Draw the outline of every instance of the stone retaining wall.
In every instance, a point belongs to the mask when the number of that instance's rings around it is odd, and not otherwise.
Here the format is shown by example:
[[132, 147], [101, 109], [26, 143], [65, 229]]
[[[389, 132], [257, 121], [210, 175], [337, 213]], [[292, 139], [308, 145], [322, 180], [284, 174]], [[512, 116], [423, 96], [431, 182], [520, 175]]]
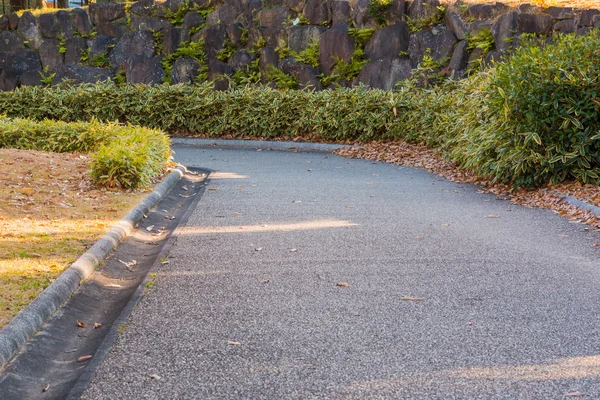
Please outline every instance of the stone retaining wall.
[[[299, 87], [309, 86], [319, 89], [334, 82], [342, 86], [362, 84], [376, 88], [392, 89], [398, 81], [408, 78], [419, 64], [429, 66], [442, 74], [462, 77], [480, 64], [498, 59], [518, 45], [520, 36], [525, 33], [548, 37], [557, 32], [583, 33], [600, 26], [600, 9], [578, 10], [561, 7], [542, 9], [526, 5], [511, 9], [501, 4], [441, 7], [437, 0], [391, 0], [387, 6], [377, 6], [382, 0], [231, 0], [213, 2], [209, 0], [167, 1], [142, 0], [131, 5], [120, 3], [97, 3], [84, 8], [46, 13], [36, 17], [29, 12], [0, 16], [0, 90], [11, 90], [20, 85], [46, 85], [67, 81], [77, 83], [113, 79], [119, 82], [154, 84], [191, 82], [197, 79], [215, 79], [219, 88], [227, 87], [224, 75], [251, 82], [261, 80], [267, 84], [269, 69], [276, 68], [297, 81]], [[297, 61], [297, 56], [316, 42], [320, 45], [318, 59], [311, 65]], [[343, 78], [328, 78], [342, 61], [356, 69]], [[198, 48], [190, 47], [189, 43], [203, 43], [203, 57], [199, 58]]]

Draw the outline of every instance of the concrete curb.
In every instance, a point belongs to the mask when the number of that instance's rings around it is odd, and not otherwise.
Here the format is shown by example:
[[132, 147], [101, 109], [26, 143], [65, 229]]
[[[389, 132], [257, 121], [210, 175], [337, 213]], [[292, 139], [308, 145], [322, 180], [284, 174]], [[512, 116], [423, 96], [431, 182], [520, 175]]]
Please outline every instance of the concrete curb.
[[335, 150], [343, 148], [360, 147], [356, 146], [336, 144], [315, 143], [305, 142], [277, 141], [247, 140], [233, 140], [211, 139], [185, 138], [171, 138], [171, 144], [187, 145], [205, 147], [211, 146], [222, 147], [281, 150], [298, 150], [318, 152], [331, 152]]
[[111, 228], [109, 232], [80, 257], [37, 297], [0, 331], [0, 368], [4, 367], [13, 357], [25, 343], [62, 304], [78, 289], [81, 284], [119, 243], [131, 233], [135, 226], [144, 216], [170, 189], [184, 175], [186, 168], [180, 165], [164, 179], [151, 194], [150, 194], [124, 218]]
[[600, 218], [600, 207], [594, 205], [584, 201], [576, 199], [576, 198], [553, 191], [548, 191], [548, 192], [557, 196], [565, 202], [574, 206], [580, 209], [588, 211], [595, 215], [596, 217]]

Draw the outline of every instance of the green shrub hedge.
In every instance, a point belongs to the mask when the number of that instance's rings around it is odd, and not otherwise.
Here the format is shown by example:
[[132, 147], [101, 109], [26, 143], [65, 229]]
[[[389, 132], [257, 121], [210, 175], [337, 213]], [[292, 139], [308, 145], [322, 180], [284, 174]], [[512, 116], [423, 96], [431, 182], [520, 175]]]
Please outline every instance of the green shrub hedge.
[[92, 180], [97, 184], [111, 187], [136, 188], [147, 186], [152, 182], [152, 178], [162, 172], [170, 156], [170, 146], [168, 137], [162, 131], [132, 126], [123, 126], [113, 123], [101, 123], [96, 120], [89, 122], [73, 122], [69, 123], [49, 120], [33, 121], [29, 119], [0, 117], [0, 148], [10, 148], [59, 152], [78, 152], [92, 153], [91, 174]]
[[434, 88], [420, 88], [415, 81], [406, 83], [393, 92], [358, 88], [316, 92], [291, 90], [283, 91], [264, 87], [250, 86], [224, 91], [213, 91], [211, 83], [191, 86], [116, 86], [110, 83], [60, 88], [21, 88], [0, 95], [0, 112], [12, 116], [28, 116], [35, 119], [47, 118], [68, 121], [85, 121], [96, 118], [102, 121], [117, 121], [179, 133], [200, 133], [211, 136], [234, 133], [241, 137], [291, 137], [310, 132], [330, 141], [408, 140], [439, 148], [451, 159], [480, 175], [519, 186], [537, 186], [547, 182], [557, 182], [572, 177], [584, 182], [600, 183], [600, 38], [596, 30], [584, 36], [555, 36], [554, 43], [540, 48], [532, 41], [519, 48], [507, 61], [462, 81], [448, 81]]

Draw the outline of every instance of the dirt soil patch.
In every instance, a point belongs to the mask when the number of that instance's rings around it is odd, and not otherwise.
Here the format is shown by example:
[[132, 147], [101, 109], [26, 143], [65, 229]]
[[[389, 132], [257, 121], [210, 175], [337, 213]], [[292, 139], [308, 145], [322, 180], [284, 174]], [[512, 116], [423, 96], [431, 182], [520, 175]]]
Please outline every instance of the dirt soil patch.
[[88, 173], [89, 156], [77, 153], [53, 153], [7, 149], [0, 149], [0, 329], [37, 296], [64, 270], [100, 238], [146, 196], [149, 192], [98, 189], [92, 185]]

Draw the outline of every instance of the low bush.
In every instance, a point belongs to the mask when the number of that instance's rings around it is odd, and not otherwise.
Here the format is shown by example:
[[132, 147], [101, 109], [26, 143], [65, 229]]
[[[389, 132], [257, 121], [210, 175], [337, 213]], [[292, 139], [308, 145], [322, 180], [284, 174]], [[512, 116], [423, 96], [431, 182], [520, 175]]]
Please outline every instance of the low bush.
[[96, 118], [102, 121], [117, 121], [180, 133], [199, 133], [211, 136], [235, 133], [238, 137], [290, 137], [311, 133], [330, 141], [408, 140], [439, 148], [446, 156], [482, 176], [518, 186], [538, 186], [547, 182], [558, 182], [570, 177], [585, 183], [600, 183], [600, 40], [596, 30], [584, 36], [557, 36], [553, 44], [540, 47], [533, 42], [524, 44], [506, 61], [461, 81], [448, 80], [437, 87], [423, 87], [417, 76], [394, 91], [367, 90], [363, 87], [315, 92], [290, 90], [277, 90], [262, 86], [250, 85], [225, 92], [212, 90], [212, 83], [194, 85], [128, 86], [118, 87], [110, 83], [74, 87], [42, 88], [23, 87], [0, 95], [0, 112], [16, 117], [46, 118], [70, 121], [85, 121]]
[[151, 183], [153, 177], [161, 173], [170, 157], [169, 139], [162, 131], [132, 126], [123, 126], [113, 123], [101, 123], [96, 120], [89, 122], [73, 122], [69, 123], [49, 120], [33, 121], [29, 119], [0, 117], [0, 148], [10, 148], [59, 152], [75, 152], [92, 153], [91, 174], [92, 180], [97, 184], [111, 187], [134, 188], [144, 187]]

